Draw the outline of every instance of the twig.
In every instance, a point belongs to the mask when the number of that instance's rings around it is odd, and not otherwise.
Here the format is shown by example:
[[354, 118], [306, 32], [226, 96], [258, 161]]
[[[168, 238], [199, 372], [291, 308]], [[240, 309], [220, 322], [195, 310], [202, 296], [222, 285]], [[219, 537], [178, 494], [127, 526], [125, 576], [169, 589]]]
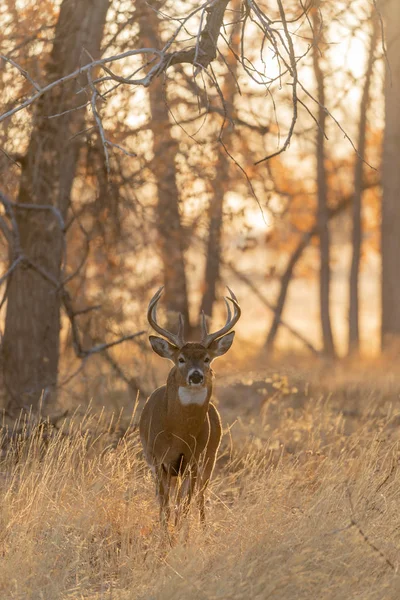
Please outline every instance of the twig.
[[2, 55], [0, 55], [0, 59], [5, 60], [3, 61], [7, 62], [17, 69], [26, 80], [35, 88], [37, 92], [41, 92], [41, 87], [32, 79], [28, 72], [12, 59], [9, 57]]
[[80, 335], [77, 323], [76, 318], [80, 313], [74, 310], [70, 296], [68, 292], [65, 288], [62, 288], [61, 295], [63, 305], [71, 325], [72, 341], [75, 353], [79, 359], [90, 356], [94, 354], [115, 346], [127, 341], [131, 340], [146, 333], [145, 330], [140, 331], [136, 333], [124, 336], [112, 342], [108, 343], [99, 344], [88, 349], [84, 349], [81, 342]]
[[65, 224], [62, 216], [60, 210], [56, 207], [52, 205], [27, 204], [26, 204], [8, 201], [9, 205], [16, 209], [20, 210], [24, 210], [51, 211], [55, 216], [58, 221], [60, 229], [63, 233], [65, 230]]
[[107, 146], [114, 147], [118, 149], [127, 156], [134, 158], [138, 157], [137, 156], [137, 154], [129, 151], [124, 148], [120, 145], [110, 141], [111, 140], [106, 139], [105, 142]]
[[133, 334], [124, 336], [113, 342], [100, 344], [95, 346], [88, 350], [83, 350], [84, 355], [93, 355], [91, 354], [102, 352], [102, 351], [120, 344], [127, 341], [134, 339], [137, 337], [145, 334], [147, 330], [143, 330]]
[[102, 305], [96, 305], [92, 306], [89, 306], [83, 309], [76, 310], [74, 314], [75, 316], [79, 316], [94, 311], [101, 309]]
[[18, 256], [14, 261], [7, 271], [0, 277], [0, 287], [3, 283], [15, 269], [24, 259], [23, 256]]
[[293, 111], [291, 124], [284, 143], [282, 147], [275, 152], [254, 163], [257, 165], [282, 153], [289, 147], [297, 119], [298, 111], [297, 105], [298, 101], [297, 96], [297, 89], [298, 79], [296, 58], [294, 50], [292, 38], [289, 33], [285, 14], [281, 0], [278, 0], [279, 10], [288, 46], [287, 52], [288, 51], [290, 63], [290, 74], [292, 78], [292, 97]]
[[347, 139], [358, 157], [360, 159], [369, 167], [375, 171], [378, 170], [370, 164], [365, 158], [361, 156], [351, 138], [346, 132], [342, 126], [339, 122], [328, 109], [326, 106], [321, 105], [318, 101], [299, 81], [298, 84], [308, 97], [316, 103], [334, 122], [343, 134], [345, 139]]

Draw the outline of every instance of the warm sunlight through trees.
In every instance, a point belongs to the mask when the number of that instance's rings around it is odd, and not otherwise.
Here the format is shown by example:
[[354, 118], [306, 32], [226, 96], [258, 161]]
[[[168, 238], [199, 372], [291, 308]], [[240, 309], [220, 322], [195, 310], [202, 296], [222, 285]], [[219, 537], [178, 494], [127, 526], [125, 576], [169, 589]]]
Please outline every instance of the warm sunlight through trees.
[[[241, 598], [398, 598], [398, 460], [400, 397], [398, 366], [400, 342], [400, 0], [129, 0], [5, 0], [0, 7], [0, 352], [0, 520], [0, 598], [55, 600]], [[199, 527], [196, 501], [208, 526]], [[149, 340], [149, 324], [163, 337]], [[164, 527], [159, 527], [155, 483]]]
[[400, 4], [394, 0], [388, 0], [383, 6], [385, 11], [387, 56], [385, 66], [386, 71], [385, 86], [385, 115], [386, 123], [383, 146], [382, 169], [383, 174], [382, 183], [382, 229], [381, 233], [382, 241], [382, 345], [396, 349], [398, 345], [398, 338], [400, 334], [400, 308], [398, 300], [400, 289], [399, 279], [400, 259], [400, 217], [399, 188], [400, 184], [399, 159], [400, 124], [399, 119], [400, 97]]
[[[364, 328], [375, 327], [380, 314], [370, 315], [362, 291], [365, 265], [373, 260], [372, 246], [367, 246], [362, 223], [370, 202], [378, 222], [380, 154], [379, 143], [382, 120], [381, 80], [385, 64], [392, 82], [386, 85], [386, 114], [390, 116], [390, 96], [396, 97], [396, 68], [391, 34], [390, 2], [381, 14], [375, 5], [289, 2], [288, 6], [220, 1], [184, 7], [168, 1], [148, 4], [117, 2], [93, 5], [95, 18], [71, 0], [62, 1], [59, 8], [50, 2], [47, 11], [37, 11], [34, 1], [3, 9], [2, 60], [2, 171], [4, 295], [3, 379], [6, 403], [24, 407], [56, 392], [59, 367], [67, 381], [72, 373], [66, 364], [85, 369], [93, 348], [139, 333], [143, 319], [139, 309], [156, 283], [164, 282], [167, 319], [174, 325], [176, 311], [184, 312], [189, 333], [197, 332], [197, 305], [212, 316], [218, 283], [235, 277], [259, 301], [257, 344], [267, 335], [267, 349], [282, 345], [281, 326], [294, 343], [327, 356], [363, 350]], [[300, 293], [301, 302], [310, 303], [311, 289], [301, 283], [307, 281], [319, 281], [319, 315], [305, 313], [301, 321], [285, 309], [287, 298]], [[393, 276], [385, 274], [390, 234], [383, 236], [383, 332], [392, 327], [395, 302], [389, 299]], [[348, 349], [343, 318], [339, 320], [332, 288], [349, 298]], [[347, 266], [342, 250], [353, 248], [349, 282], [337, 277]], [[388, 199], [390, 178], [396, 169], [388, 168], [383, 188]], [[387, 43], [381, 36], [384, 16], [390, 22]], [[114, 361], [105, 348], [98, 360]], [[78, 361], [69, 354], [72, 346]]]

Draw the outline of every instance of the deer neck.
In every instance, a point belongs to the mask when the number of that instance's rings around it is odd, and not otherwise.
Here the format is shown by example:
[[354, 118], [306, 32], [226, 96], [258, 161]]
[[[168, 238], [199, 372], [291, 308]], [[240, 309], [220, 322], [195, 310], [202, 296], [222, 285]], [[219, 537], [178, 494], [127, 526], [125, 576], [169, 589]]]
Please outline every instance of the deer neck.
[[191, 436], [196, 434], [201, 428], [207, 415], [210, 400], [212, 393], [212, 372], [207, 378], [204, 386], [189, 386], [181, 384], [176, 368], [173, 368], [168, 376], [166, 389], [167, 401], [167, 418], [170, 426], [176, 433], [180, 429]]

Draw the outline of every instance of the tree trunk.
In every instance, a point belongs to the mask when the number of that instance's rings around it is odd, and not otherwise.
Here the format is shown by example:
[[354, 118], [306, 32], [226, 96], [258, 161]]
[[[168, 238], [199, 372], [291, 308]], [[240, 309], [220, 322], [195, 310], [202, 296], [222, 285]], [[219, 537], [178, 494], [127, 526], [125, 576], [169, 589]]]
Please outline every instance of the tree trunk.
[[[230, 159], [221, 144], [218, 148], [218, 157], [215, 177], [212, 184], [213, 190], [213, 196], [210, 201], [209, 210], [209, 227], [206, 254], [206, 260], [204, 280], [204, 291], [201, 304], [201, 309], [207, 315], [212, 317], [213, 306], [216, 299], [216, 289], [220, 276], [221, 254], [222, 249], [221, 245], [223, 225], [223, 210], [225, 194], [228, 189]], [[222, 93], [228, 112], [228, 116], [233, 119], [235, 115], [234, 99], [237, 92], [236, 79], [238, 64], [236, 57], [240, 52], [240, 30], [241, 22], [237, 21], [233, 28], [230, 43], [231, 50], [225, 58], [228, 68], [222, 88]], [[223, 136], [224, 144], [230, 146], [232, 124], [227, 122]], [[240, 4], [236, 2], [232, 9], [240, 10]]]
[[278, 298], [274, 312], [273, 320], [266, 339], [265, 346], [266, 350], [271, 354], [273, 351], [275, 342], [279, 327], [282, 320], [283, 311], [290, 283], [292, 280], [294, 269], [301, 257], [304, 251], [310, 243], [313, 236], [316, 232], [318, 228], [314, 228], [311, 232], [304, 233], [298, 244], [290, 257], [285, 270], [280, 280], [280, 288]]
[[400, 39], [400, 4], [398, 0], [388, 0], [382, 4], [385, 16], [386, 26], [385, 40], [387, 49], [385, 95], [385, 129], [383, 147], [383, 191], [381, 237], [382, 263], [382, 313], [381, 336], [382, 349], [387, 350], [400, 348], [400, 204], [399, 200], [400, 180]]
[[[178, 151], [178, 144], [172, 135], [166, 96], [162, 78], [155, 78], [149, 88], [149, 96], [151, 116], [150, 128], [153, 134], [153, 147], [154, 157], [152, 171], [156, 181], [157, 191], [156, 223], [161, 260], [163, 265], [164, 293], [164, 299], [166, 307], [168, 313], [182, 313], [184, 317], [186, 335], [190, 330], [189, 311], [185, 268], [184, 245], [184, 232], [182, 227], [179, 206], [179, 193], [177, 183], [176, 158]], [[156, 48], [160, 46], [159, 25], [159, 18], [157, 13], [149, 8], [144, 8], [140, 21], [141, 35], [146, 46]]]
[[[320, 63], [320, 50], [315, 43], [312, 54], [314, 73], [317, 85], [318, 113], [318, 122], [316, 146], [317, 178], [317, 198], [318, 202], [317, 219], [319, 230], [320, 252], [320, 274], [319, 278], [320, 292], [320, 314], [324, 354], [331, 357], [335, 355], [335, 351], [330, 316], [330, 237], [328, 219], [327, 178], [325, 164], [325, 125], [326, 121], [324, 75]], [[312, 11], [312, 15], [314, 32], [319, 32], [321, 28], [321, 21], [317, 5]]]
[[352, 235], [352, 256], [349, 285], [349, 331], [348, 354], [359, 353], [359, 273], [361, 253], [362, 233], [361, 210], [362, 212], [362, 197], [364, 173], [364, 158], [366, 146], [366, 137], [367, 115], [370, 99], [370, 89], [373, 70], [374, 58], [378, 32], [378, 24], [377, 19], [372, 16], [372, 30], [364, 85], [360, 108], [358, 139], [358, 155], [356, 159], [354, 174], [353, 224]]
[[213, 196], [210, 201], [209, 210], [209, 225], [206, 254], [206, 260], [204, 280], [204, 291], [201, 303], [201, 310], [207, 315], [211, 317], [214, 303], [216, 299], [216, 289], [220, 276], [221, 248], [224, 198], [227, 178], [229, 170], [228, 157], [222, 155], [223, 149], [219, 148], [220, 155], [217, 166], [216, 178], [213, 182]]
[[[19, 233], [19, 242], [22, 252], [38, 269], [19, 265], [9, 280], [7, 310], [2, 348], [3, 373], [8, 405], [14, 408], [31, 405], [36, 409], [42, 395], [54, 394], [57, 380], [59, 352], [60, 312], [60, 296], [54, 282], [59, 283], [63, 256], [63, 233], [53, 212], [16, 208], [16, 217]], [[47, 117], [72, 109], [84, 102], [85, 95], [76, 93], [88, 80], [83, 79], [57, 87], [40, 98], [36, 104], [30, 141], [22, 166], [18, 203], [52, 205], [58, 209], [65, 220], [67, 213], [82, 138], [72, 137], [83, 128], [85, 116], [81, 109], [53, 119]], [[94, 0], [83, 2], [76, 0], [63, 0], [56, 27], [54, 43], [46, 69], [46, 83], [57, 80], [90, 60], [84, 49], [93, 57], [98, 57], [109, 0]]]
[[[288, 293], [290, 284], [293, 278], [294, 269], [313, 238], [318, 235], [319, 231], [318, 226], [314, 225], [310, 230], [303, 233], [297, 245], [290, 256], [285, 270], [280, 279], [280, 288], [277, 302], [274, 308], [274, 317], [265, 343], [265, 347], [269, 353], [273, 351], [277, 334], [282, 321], [282, 316]], [[353, 199], [353, 195], [342, 198], [344, 199], [335, 207], [328, 210], [328, 220], [333, 219], [340, 214], [350, 206]], [[378, 180], [363, 184], [363, 190], [378, 186]]]

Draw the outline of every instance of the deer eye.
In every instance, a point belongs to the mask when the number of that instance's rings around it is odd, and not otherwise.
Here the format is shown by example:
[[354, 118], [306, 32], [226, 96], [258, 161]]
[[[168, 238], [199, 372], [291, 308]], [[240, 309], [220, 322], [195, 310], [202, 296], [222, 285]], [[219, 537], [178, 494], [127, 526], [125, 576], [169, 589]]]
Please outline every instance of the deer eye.
[[204, 359], [204, 363], [209, 363], [210, 362], [210, 358], [209, 357], [205, 357]]
[[185, 363], [185, 359], [182, 357], [179, 358], [179, 363], [181, 363], [181, 364]]

